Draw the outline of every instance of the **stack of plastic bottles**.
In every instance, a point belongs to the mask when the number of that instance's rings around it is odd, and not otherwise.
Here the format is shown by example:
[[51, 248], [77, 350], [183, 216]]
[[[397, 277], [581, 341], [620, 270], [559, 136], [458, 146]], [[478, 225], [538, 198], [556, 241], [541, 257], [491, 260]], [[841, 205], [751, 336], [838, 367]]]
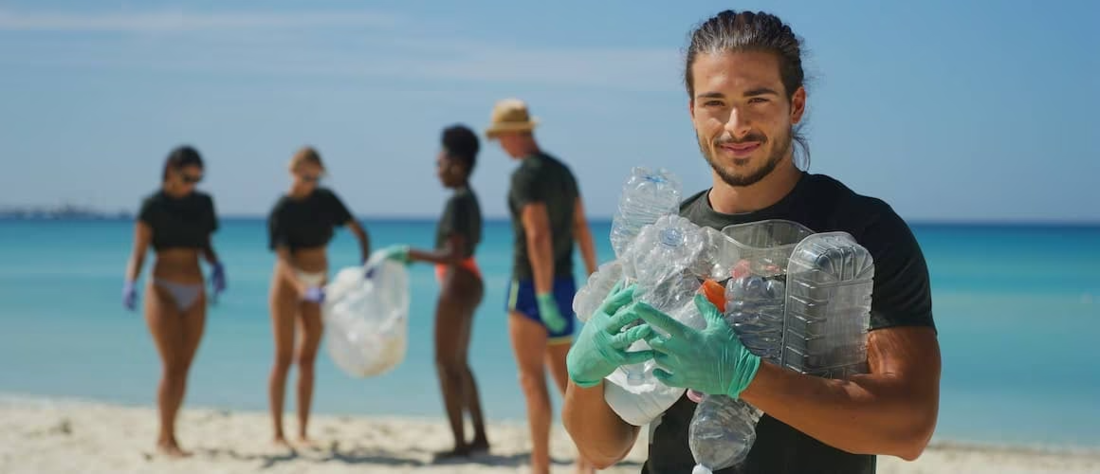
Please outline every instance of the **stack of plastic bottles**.
[[[873, 262], [869, 253], [844, 232], [817, 233], [792, 221], [772, 220], [726, 227], [722, 232], [732, 243], [727, 250], [738, 254], [740, 259], [733, 267], [727, 286], [727, 319], [747, 349], [767, 361], [801, 373], [830, 378], [841, 378], [866, 371], [866, 340], [873, 282]], [[762, 413], [748, 403], [725, 396], [707, 396], [699, 402], [689, 429], [689, 446], [697, 463], [692, 474], [704, 474], [737, 465], [745, 460], [755, 440], [755, 426]]]
[[[618, 281], [638, 285], [634, 296], [693, 328], [702, 329], [705, 325], [692, 300], [707, 279], [725, 284], [725, 300], [716, 303], [745, 346], [766, 361], [802, 373], [838, 379], [866, 371], [866, 339], [873, 281], [873, 262], [869, 253], [845, 232], [819, 233], [791, 221], [774, 220], [730, 226], [720, 231], [697, 226], [677, 215], [680, 193], [679, 180], [669, 172], [634, 168], [625, 184], [610, 235], [617, 259], [600, 267], [574, 297], [574, 309], [582, 320], [587, 320]], [[697, 463], [693, 474], [705, 474], [744, 462], [755, 440], [755, 425], [763, 413], [747, 403], [724, 395], [692, 397], [698, 404], [689, 429], [689, 446]], [[652, 376], [655, 361], [621, 367], [606, 378], [605, 401], [626, 422], [639, 426], [649, 423], [674, 404], [686, 390], [666, 386]], [[628, 350], [644, 350], [648, 346], [641, 340]], [[705, 293], [714, 302], [713, 290]]]
[[[729, 271], [726, 287], [726, 320], [734, 328], [742, 343], [753, 353], [772, 363], [779, 364], [781, 359], [784, 312], [786, 293], [785, 270], [789, 256], [799, 241], [813, 232], [794, 222], [774, 220], [729, 226], [720, 232], [727, 239], [723, 252], [739, 258]], [[736, 465], [744, 461], [755, 441], [755, 426], [761, 415], [759, 410], [746, 402], [723, 395], [703, 395], [700, 400], [689, 428], [689, 446], [697, 463], [693, 474], [704, 474]]]

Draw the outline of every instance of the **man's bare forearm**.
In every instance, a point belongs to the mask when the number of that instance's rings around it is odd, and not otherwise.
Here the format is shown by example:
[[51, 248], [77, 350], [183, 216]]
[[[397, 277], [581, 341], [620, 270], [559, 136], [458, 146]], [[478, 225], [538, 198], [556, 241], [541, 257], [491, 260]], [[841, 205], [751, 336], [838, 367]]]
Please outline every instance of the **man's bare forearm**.
[[[793, 372], [768, 363], [762, 363], [755, 378], [741, 395], [743, 399], [777, 419], [826, 444], [852, 453], [893, 455], [909, 460], [918, 458], [930, 439], [935, 426], [938, 409], [939, 346], [911, 345], [909, 353], [892, 353], [888, 357], [906, 360], [921, 360], [930, 367], [914, 371], [892, 366], [889, 361], [883, 362], [868, 375], [856, 375], [847, 380], [826, 379]], [[876, 365], [876, 355], [870, 354], [872, 366]], [[877, 350], [875, 344], [870, 344], [869, 352]], [[890, 349], [896, 351], [900, 348], [894, 344]]]
[[606, 403], [603, 392], [604, 386], [602, 382], [598, 385], [590, 388], [582, 388], [569, 381], [564, 399], [563, 414], [563, 424], [585, 458], [593, 462], [600, 469], [606, 468], [620, 461], [628, 455], [636, 440], [640, 429], [623, 421]]

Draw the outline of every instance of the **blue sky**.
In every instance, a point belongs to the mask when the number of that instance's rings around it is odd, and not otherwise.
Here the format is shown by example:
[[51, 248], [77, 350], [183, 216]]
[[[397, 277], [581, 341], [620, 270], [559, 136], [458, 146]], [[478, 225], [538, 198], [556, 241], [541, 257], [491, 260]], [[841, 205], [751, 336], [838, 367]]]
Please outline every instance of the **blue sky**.
[[[0, 1], [0, 205], [83, 203], [109, 209], [135, 209], [141, 196], [155, 189], [164, 156], [177, 143], [193, 143], [209, 161], [204, 189], [214, 194], [221, 213], [264, 215], [289, 182], [284, 165], [294, 150], [307, 142], [319, 148], [333, 175], [329, 183], [360, 216], [436, 216], [445, 195], [433, 175], [439, 129], [457, 121], [482, 129], [494, 101], [510, 95], [526, 99], [543, 124], [537, 133], [544, 148], [568, 162], [577, 174], [591, 215], [611, 215], [623, 180], [633, 165], [665, 166], [681, 176], [689, 192], [709, 186], [709, 171], [697, 150], [681, 82], [681, 52], [692, 26], [724, 8], [762, 9], [781, 15], [807, 43], [812, 171], [834, 175], [859, 192], [884, 198], [907, 220], [1100, 221], [1100, 146], [1096, 137], [1100, 106], [1099, 4], [1082, 0], [1052, 3], [1012, 1], [960, 2], [651, 2], [307, 2], [21, 1]], [[513, 166], [494, 143], [485, 143], [474, 181], [487, 215], [504, 216], [507, 175]]]

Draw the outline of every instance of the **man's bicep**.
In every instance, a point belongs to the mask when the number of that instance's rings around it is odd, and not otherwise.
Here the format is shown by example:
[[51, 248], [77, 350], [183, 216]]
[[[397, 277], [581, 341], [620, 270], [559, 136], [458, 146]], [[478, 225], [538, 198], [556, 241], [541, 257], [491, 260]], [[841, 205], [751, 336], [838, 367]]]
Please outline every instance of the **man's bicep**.
[[934, 419], [938, 409], [939, 389], [941, 373], [941, 354], [935, 330], [930, 327], [895, 327], [871, 331], [868, 337], [867, 357], [871, 376], [886, 384], [881, 386], [888, 391], [879, 394], [896, 400]]
[[523, 225], [529, 236], [533, 234], [538, 235], [546, 234], [549, 230], [549, 219], [546, 204], [539, 202], [523, 205], [521, 212], [521, 218]]

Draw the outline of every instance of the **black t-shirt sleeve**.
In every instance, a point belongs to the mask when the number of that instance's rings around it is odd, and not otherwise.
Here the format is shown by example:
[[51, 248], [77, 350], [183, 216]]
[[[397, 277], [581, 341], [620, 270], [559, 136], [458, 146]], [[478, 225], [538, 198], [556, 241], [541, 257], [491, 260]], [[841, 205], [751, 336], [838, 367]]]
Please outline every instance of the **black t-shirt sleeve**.
[[333, 219], [332, 225], [341, 226], [346, 224], [353, 219], [350, 211], [339, 197], [333, 192], [329, 191], [327, 194], [328, 204], [329, 211]]
[[900, 326], [929, 326], [935, 328], [932, 312], [932, 304], [929, 273], [926, 262], [918, 242], [906, 222], [883, 202], [884, 211], [864, 230], [860, 243], [871, 253], [875, 265], [870, 326], [871, 330]]
[[511, 199], [519, 209], [530, 203], [543, 202], [547, 199], [544, 180], [540, 180], [537, 172], [531, 168], [522, 168], [513, 175], [511, 187]]
[[143, 199], [138, 215], [138, 220], [145, 223], [151, 227], [155, 225], [156, 205], [155, 199], [151, 197]]
[[206, 196], [206, 207], [205, 218], [207, 231], [213, 234], [219, 227], [219, 223], [213, 199], [211, 196]]
[[288, 246], [288, 239], [285, 219], [281, 215], [282, 208], [281, 203], [276, 205], [269, 215], [268, 224], [269, 249], [274, 250], [284, 246]]
[[446, 237], [456, 234], [461, 235], [465, 240], [468, 245], [471, 240], [473, 223], [473, 209], [470, 201], [465, 199], [456, 198], [451, 199], [446, 206], [445, 213], [441, 222], [442, 235]]

